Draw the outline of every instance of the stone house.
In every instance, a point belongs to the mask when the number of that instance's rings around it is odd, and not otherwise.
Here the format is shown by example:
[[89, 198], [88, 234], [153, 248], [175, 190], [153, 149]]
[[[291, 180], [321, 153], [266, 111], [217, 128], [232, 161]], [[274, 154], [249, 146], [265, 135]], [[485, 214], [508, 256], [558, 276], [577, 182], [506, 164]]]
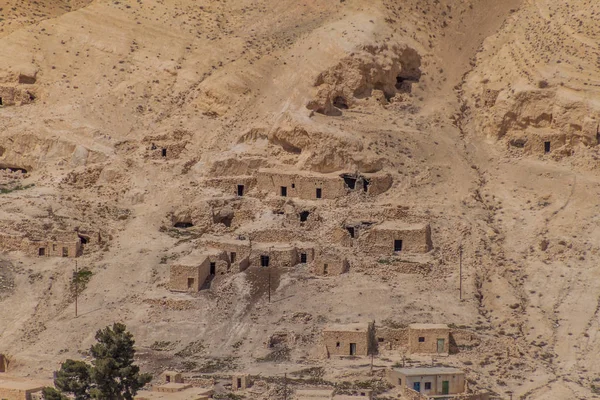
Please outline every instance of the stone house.
[[183, 379], [182, 374], [175, 371], [164, 371], [161, 375], [161, 377], [164, 383], [184, 383]]
[[374, 349], [374, 327], [372, 323], [357, 323], [359, 324], [337, 325], [328, 327], [323, 330], [323, 339], [328, 358], [329, 356], [368, 356]]
[[171, 265], [170, 270], [170, 278], [169, 287], [171, 291], [182, 292], [199, 292], [201, 288], [212, 272], [217, 272], [211, 270], [211, 265], [209, 257], [202, 253], [192, 253]]
[[236, 375], [232, 375], [232, 390], [235, 391], [241, 390], [245, 390], [251, 386], [251, 382], [250, 378], [248, 374], [234, 374]]
[[432, 249], [431, 230], [429, 224], [411, 224], [395, 220], [384, 222], [378, 225], [374, 226], [359, 239], [359, 247], [364, 253], [378, 256], [391, 255], [397, 254], [402, 252], [413, 253], [427, 253]]
[[18, 87], [10, 86], [0, 86], [0, 106], [18, 106], [32, 103], [36, 99], [35, 91], [27, 89], [22, 89]]
[[373, 398], [373, 390], [367, 389], [359, 389], [361, 390], [357, 390], [351, 395], [335, 395], [332, 400], [372, 400]]
[[410, 354], [449, 354], [450, 340], [450, 328], [444, 324], [410, 324], [408, 332], [408, 346]]
[[315, 259], [312, 265], [311, 270], [313, 274], [323, 276], [340, 275], [348, 271], [349, 267], [348, 261], [346, 257], [340, 255], [328, 254], [319, 254]]
[[458, 395], [465, 392], [465, 373], [460, 369], [448, 367], [438, 367], [434, 368], [408, 368], [388, 369], [385, 373], [390, 384], [394, 386], [399, 387], [405, 396], [409, 394], [413, 391], [423, 395], [427, 398], [431, 396]]
[[381, 173], [360, 175], [349, 173], [339, 174], [335, 173], [323, 174], [306, 171], [262, 168], [257, 173], [257, 185], [259, 190], [283, 197], [299, 198], [307, 200], [334, 199], [345, 196], [352, 191], [360, 191], [375, 195], [385, 192], [391, 187], [393, 181], [390, 175]]
[[82, 238], [75, 232], [70, 232], [68, 233], [63, 232], [51, 235], [51, 239], [44, 239], [32, 240], [29, 242], [28, 251], [29, 255], [41, 257], [67, 257], [72, 258], [79, 257], [82, 252], [82, 248], [81, 244]]
[[42, 391], [45, 386], [43, 383], [28, 381], [16, 381], [0, 380], [0, 399], [5, 400], [42, 400]]
[[251, 251], [251, 244], [249, 240], [245, 239], [239, 239], [231, 237], [212, 236], [206, 235], [200, 240], [203, 247], [213, 248], [225, 252], [226, 257], [229, 261], [230, 266], [229, 271], [232, 272], [243, 272], [249, 265], [249, 258]]
[[248, 175], [242, 176], [231, 176], [211, 178], [204, 180], [204, 184], [208, 187], [217, 188], [229, 195], [240, 197], [246, 196], [250, 190], [252, 190], [256, 185], [256, 177]]
[[250, 266], [257, 267], [270, 267], [283, 268], [292, 267], [299, 263], [299, 256], [296, 248], [294, 245], [279, 243], [253, 243], [250, 258]]
[[534, 131], [528, 131], [515, 135], [511, 135], [508, 140], [508, 145], [513, 148], [523, 149], [524, 153], [541, 155], [551, 153], [567, 144], [576, 144], [570, 142], [577, 142], [577, 138], [572, 137], [568, 141], [566, 133], [551, 130]]

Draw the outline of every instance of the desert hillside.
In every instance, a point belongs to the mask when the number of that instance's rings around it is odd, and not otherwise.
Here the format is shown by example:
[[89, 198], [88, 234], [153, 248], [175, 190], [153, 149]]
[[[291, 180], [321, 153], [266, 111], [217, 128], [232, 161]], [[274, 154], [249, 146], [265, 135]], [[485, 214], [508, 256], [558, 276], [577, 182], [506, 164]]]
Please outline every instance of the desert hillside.
[[[119, 0], [42, 1], [4, 0], [0, 4], [0, 93], [0, 352], [10, 360], [10, 375], [47, 380], [66, 358], [85, 359], [96, 330], [116, 321], [125, 322], [136, 338], [141, 368], [156, 375], [170, 368], [192, 376], [239, 373], [271, 378], [322, 367], [322, 382], [383, 381], [383, 369], [408, 361], [410, 366], [454, 366], [466, 371], [469, 391], [487, 391], [496, 399], [585, 399], [598, 397], [600, 300], [599, 160], [600, 118], [598, 56], [600, 4], [586, 0], [334, 0]], [[448, 356], [420, 356], [380, 344], [371, 373], [370, 358], [326, 358], [322, 332], [327, 326], [374, 322], [378, 333], [418, 323], [449, 324], [456, 340]], [[174, 291], [173, 269], [205, 260], [212, 261], [210, 277], [201, 290]], [[270, 390], [251, 398], [283, 398], [276, 379]], [[73, 272], [85, 270], [77, 298], [76, 318]], [[387, 232], [403, 232], [403, 240], [383, 241]], [[376, 398], [396, 398], [393, 390]]]

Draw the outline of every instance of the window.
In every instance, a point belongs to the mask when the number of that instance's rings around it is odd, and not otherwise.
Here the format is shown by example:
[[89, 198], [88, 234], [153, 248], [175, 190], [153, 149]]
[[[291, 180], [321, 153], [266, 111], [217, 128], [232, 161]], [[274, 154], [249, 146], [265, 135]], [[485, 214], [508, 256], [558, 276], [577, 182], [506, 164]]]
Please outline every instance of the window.
[[261, 255], [260, 259], [261, 261], [261, 267], [269, 267], [269, 256], [265, 255]]
[[210, 275], [215, 275], [216, 273], [216, 264], [215, 262], [211, 262], [210, 265]]
[[51, 246], [53, 247], [53, 251], [56, 251], [57, 250], [57, 246], [58, 245], [54, 244]]
[[323, 269], [324, 276], [325, 275], [329, 274], [328, 273], [328, 264], [324, 264]]
[[424, 387], [425, 390], [431, 390], [431, 382], [425, 382]]
[[189, 289], [193, 288], [195, 280], [194, 278], [188, 278], [187, 281], [187, 285], [188, 289]]
[[68, 249], [67, 247], [63, 247], [62, 250], [62, 257], [68, 257], [69, 255]]
[[342, 345], [341, 344], [340, 342], [336, 342], [336, 348], [338, 348]]
[[45, 248], [39, 248], [38, 255], [41, 256], [45, 256]]
[[162, 148], [162, 149], [161, 153], [162, 157], [167, 157], [167, 150], [166, 148]]
[[283, 186], [280, 189], [280, 193], [282, 197], [287, 197], [287, 187]]
[[395, 252], [399, 252], [402, 251], [403, 243], [403, 241], [401, 240], [394, 240], [394, 250]]
[[422, 343], [425, 342], [425, 337], [419, 337], [418, 340], [418, 342]]
[[401, 387], [402, 383], [402, 379], [400, 378], [398, 378], [398, 385], [400, 385]]
[[316, 191], [316, 198], [318, 199], [322, 198], [322, 190], [321, 188], [317, 188]]
[[291, 186], [293, 188], [295, 188], [295, 184], [293, 182]]
[[378, 338], [378, 342], [382, 343], [383, 341], [384, 343], [384, 338]]
[[301, 253], [300, 256], [300, 263], [304, 264], [307, 263], [307, 254], [305, 253]]

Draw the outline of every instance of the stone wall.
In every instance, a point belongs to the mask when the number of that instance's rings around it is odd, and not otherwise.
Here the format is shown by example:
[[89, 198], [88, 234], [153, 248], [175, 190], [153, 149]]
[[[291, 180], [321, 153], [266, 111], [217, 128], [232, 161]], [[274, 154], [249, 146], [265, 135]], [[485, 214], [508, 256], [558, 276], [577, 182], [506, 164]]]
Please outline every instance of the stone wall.
[[[171, 291], [190, 292], [198, 292], [208, 277], [210, 272], [210, 262], [207, 256], [203, 260], [199, 260], [197, 265], [191, 265], [173, 264], [170, 268], [170, 280], [169, 287]], [[188, 281], [188, 279], [193, 279], [193, 281]]]
[[29, 90], [21, 89], [17, 87], [7, 86], [0, 86], [0, 98], [2, 98], [2, 106], [16, 106], [33, 103], [36, 94]]
[[[445, 354], [449, 354], [450, 338], [450, 329], [441, 325], [432, 325], [431, 327], [425, 328], [426, 324], [416, 324], [409, 326], [408, 332], [409, 350], [411, 354], [437, 354], [441, 353]], [[437, 343], [438, 339], [443, 339], [444, 341], [443, 351], [438, 352]], [[421, 338], [425, 340], [422, 341], [418, 340]]]
[[379, 351], [390, 350], [398, 351], [404, 348], [408, 348], [408, 328], [393, 328], [382, 326], [376, 326], [376, 330], [375, 334]]
[[74, 258], [81, 255], [81, 244], [79, 240], [70, 242], [52, 241], [33, 241], [29, 243], [28, 249], [27, 253], [31, 256], [46, 257], [65, 257]]
[[[285, 172], [280, 170], [270, 169], [259, 169], [257, 176], [257, 185], [260, 190], [279, 196], [305, 199], [310, 200], [318, 200], [317, 193], [320, 188], [321, 199], [333, 199], [345, 196], [348, 191], [343, 179], [338, 174], [314, 174], [302, 172]], [[286, 191], [286, 196], [282, 196], [282, 188], [284, 187]]]
[[354, 324], [343, 326], [334, 326], [323, 330], [323, 339], [328, 356], [350, 356], [351, 343], [356, 345], [355, 356], [367, 356], [371, 348], [373, 331], [370, 324]]
[[349, 267], [348, 261], [345, 257], [330, 255], [319, 255], [315, 260], [312, 266], [311, 270], [313, 274], [318, 275], [324, 276], [333, 275], [340, 275], [348, 271]]
[[5, 400], [32, 400], [32, 395], [35, 394], [40, 393], [43, 387], [27, 389], [23, 388], [12, 388], [7, 386], [7, 387], [0, 386], [0, 399]]
[[[359, 239], [359, 246], [362, 251], [368, 254], [375, 255], [392, 255], [403, 252], [414, 253], [427, 253], [432, 249], [431, 234], [431, 230], [429, 224], [407, 224], [400, 221], [389, 221], [373, 227]], [[401, 241], [401, 251], [396, 251], [396, 241]]]
[[291, 267], [299, 263], [299, 256], [295, 247], [290, 245], [283, 245], [279, 243], [262, 243], [253, 245], [249, 259], [250, 266], [257, 267], [262, 267], [261, 258], [263, 256], [269, 256], [269, 267], [282, 268]]
[[[237, 196], [241, 194], [241, 196], [247, 195], [249, 191], [256, 187], [256, 178], [252, 176], [233, 176], [227, 177], [210, 178], [203, 181], [204, 185], [208, 187], [216, 188], [229, 195]], [[241, 189], [240, 193], [237, 189]], [[240, 188], [237, 186], [243, 186]]]

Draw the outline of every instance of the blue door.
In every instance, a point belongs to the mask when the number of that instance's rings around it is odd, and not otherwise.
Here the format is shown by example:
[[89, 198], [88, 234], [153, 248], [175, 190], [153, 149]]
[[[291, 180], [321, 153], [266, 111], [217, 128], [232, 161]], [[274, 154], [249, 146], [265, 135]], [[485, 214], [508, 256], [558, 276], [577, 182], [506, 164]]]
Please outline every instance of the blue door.
[[421, 388], [420, 382], [414, 382], [413, 384], [413, 388], [416, 392], [420, 392], [420, 388]]

